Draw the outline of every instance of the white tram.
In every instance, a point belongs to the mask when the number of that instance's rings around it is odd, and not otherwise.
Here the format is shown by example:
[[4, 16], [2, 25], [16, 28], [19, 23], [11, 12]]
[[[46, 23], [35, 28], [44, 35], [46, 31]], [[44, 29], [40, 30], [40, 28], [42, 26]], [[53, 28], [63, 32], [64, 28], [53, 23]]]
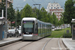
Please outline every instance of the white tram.
[[22, 25], [21, 29], [22, 37], [23, 40], [37, 40], [46, 36], [52, 35], [51, 34], [51, 28], [52, 24], [51, 23], [47, 23], [40, 21], [35, 18], [23, 18], [21, 22], [21, 27]]

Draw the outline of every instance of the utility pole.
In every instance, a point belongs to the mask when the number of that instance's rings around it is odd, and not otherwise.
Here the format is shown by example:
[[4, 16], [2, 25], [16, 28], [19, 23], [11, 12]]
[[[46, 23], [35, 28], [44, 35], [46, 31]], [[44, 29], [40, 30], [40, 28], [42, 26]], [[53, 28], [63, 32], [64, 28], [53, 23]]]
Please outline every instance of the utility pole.
[[5, 22], [6, 20], [5, 25], [5, 39], [7, 36], [7, 29], [8, 31], [7, 26], [7, 0], [6, 1], [6, 7], [5, 18]]
[[[8, 31], [7, 26], [7, 0], [4, 2], [0, 2], [0, 4], [5, 3], [6, 8], [5, 11], [6, 9], [5, 16], [5, 27], [4, 34], [5, 32], [4, 37], [5, 38], [7, 38], [7, 29]], [[3, 18], [3, 13], [2, 15]], [[3, 10], [1, 11], [3, 12]]]
[[[42, 4], [33, 4], [35, 7], [35, 5], [39, 5], [39, 11], [40, 9], [40, 5]], [[38, 16], [37, 14], [37, 18], [38, 20]]]

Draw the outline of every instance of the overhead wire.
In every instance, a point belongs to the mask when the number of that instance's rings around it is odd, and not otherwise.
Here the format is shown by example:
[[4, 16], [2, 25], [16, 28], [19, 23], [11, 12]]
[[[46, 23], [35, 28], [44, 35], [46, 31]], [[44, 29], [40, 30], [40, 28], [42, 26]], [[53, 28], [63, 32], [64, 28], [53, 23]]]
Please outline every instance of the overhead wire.
[[31, 0], [35, 3], [37, 3], [33, 0]]

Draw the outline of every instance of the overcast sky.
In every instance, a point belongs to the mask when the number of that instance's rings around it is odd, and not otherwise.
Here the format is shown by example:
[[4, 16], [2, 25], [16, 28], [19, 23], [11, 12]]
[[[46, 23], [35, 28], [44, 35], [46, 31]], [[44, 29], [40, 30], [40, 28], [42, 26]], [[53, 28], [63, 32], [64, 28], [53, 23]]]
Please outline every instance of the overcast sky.
[[[18, 9], [16, 7], [23, 7], [27, 4], [28, 4], [32, 7], [35, 7], [33, 4], [41, 4], [41, 7], [44, 7], [46, 9], [49, 2], [54, 3], [52, 2], [56, 2], [60, 4], [62, 8], [64, 8], [65, 2], [67, 0], [13, 0], [13, 5], [14, 9]], [[35, 6], [38, 8], [39, 8], [39, 6]], [[19, 9], [23, 9], [21, 8], [20, 8]]]

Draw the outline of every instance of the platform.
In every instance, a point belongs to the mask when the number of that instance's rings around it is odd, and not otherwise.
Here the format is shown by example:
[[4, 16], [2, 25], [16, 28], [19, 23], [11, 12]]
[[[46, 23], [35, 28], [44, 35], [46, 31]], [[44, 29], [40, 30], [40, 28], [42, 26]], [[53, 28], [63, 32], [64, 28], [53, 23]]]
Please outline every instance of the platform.
[[0, 46], [2, 46], [13, 42], [18, 41], [22, 39], [21, 37], [10, 37], [12, 38], [8, 38], [1, 40], [0, 41]]
[[70, 50], [75, 50], [75, 40], [72, 40], [72, 38], [62, 38], [62, 40], [65, 46]]

